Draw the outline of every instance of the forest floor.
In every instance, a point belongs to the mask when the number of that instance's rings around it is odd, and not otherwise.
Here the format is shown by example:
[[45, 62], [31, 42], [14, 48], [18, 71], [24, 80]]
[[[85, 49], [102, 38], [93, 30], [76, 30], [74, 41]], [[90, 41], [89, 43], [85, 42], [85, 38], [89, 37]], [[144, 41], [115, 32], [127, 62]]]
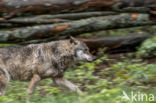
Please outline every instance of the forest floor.
[[[51, 79], [46, 79], [41, 81], [37, 87], [35, 92], [33, 94], [30, 103], [156, 103], [156, 57], [154, 56], [147, 58], [137, 55], [137, 52], [111, 54], [106, 53], [102, 50], [99, 50], [95, 55], [100, 58], [91, 63], [86, 63], [82, 62], [69, 68], [65, 74], [65, 78], [66, 78], [75, 84], [79, 86], [79, 88], [85, 93], [81, 96], [64, 88], [60, 88], [54, 85]], [[11, 81], [8, 86], [5, 96], [0, 97], [0, 103], [25, 103], [26, 99], [25, 98], [27, 88], [29, 84], [28, 82]], [[116, 30], [104, 31], [102, 34], [115, 35], [122, 35], [125, 33], [135, 31], [140, 32], [147, 27], [142, 28], [136, 29], [134, 28], [126, 30], [127, 29]], [[101, 34], [96, 33], [96, 36], [101, 37]], [[88, 38], [88, 34], [82, 35]], [[135, 99], [131, 96], [136, 95]], [[126, 94], [129, 98], [129, 99], [125, 97]], [[94, 36], [94, 34], [91, 35]], [[154, 95], [154, 100], [153, 98]]]
[[[60, 88], [54, 85], [53, 84], [51, 80], [49, 79], [42, 80], [34, 93], [30, 102], [31, 103], [155, 103], [155, 101], [150, 101], [150, 94], [155, 95], [156, 95], [156, 84], [155, 77], [156, 72], [155, 68], [156, 68], [155, 58], [150, 58], [146, 59], [136, 58], [133, 53], [122, 53], [118, 54], [105, 54], [104, 56], [97, 60], [93, 63], [81, 63], [69, 68], [65, 76], [68, 79], [79, 86], [82, 91], [83, 89], [84, 95], [80, 96], [64, 88]], [[6, 96], [2, 97], [0, 97], [0, 102], [3, 103], [24, 103], [25, 101], [25, 95], [26, 87], [27, 89], [29, 83], [27, 82], [11, 81], [9, 84], [6, 94]], [[131, 96], [131, 92], [133, 92], [139, 95], [138, 93], [146, 94], [147, 96], [147, 102], [146, 99], [145, 97], [143, 101], [139, 102], [138, 101], [138, 100], [139, 96], [136, 97], [137, 101], [127, 100], [129, 99], [123, 99], [123, 92], [124, 90], [127, 94], [127, 95]]]

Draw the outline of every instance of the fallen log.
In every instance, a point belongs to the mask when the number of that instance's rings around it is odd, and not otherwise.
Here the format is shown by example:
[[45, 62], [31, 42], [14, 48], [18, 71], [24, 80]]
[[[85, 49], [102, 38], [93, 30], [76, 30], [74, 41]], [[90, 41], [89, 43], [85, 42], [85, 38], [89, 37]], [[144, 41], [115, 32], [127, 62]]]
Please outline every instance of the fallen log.
[[127, 52], [136, 51], [137, 48], [143, 41], [152, 36], [152, 35], [145, 32], [141, 32], [139, 33], [135, 33], [127, 34], [126, 36], [116, 37], [109, 37], [98, 39], [80, 39], [87, 44], [92, 51], [94, 51], [100, 48], [107, 48], [107, 51], [106, 52], [112, 53]]
[[115, 12], [85, 12], [83, 13], [70, 13], [66, 14], [50, 15], [41, 15], [33, 16], [21, 17], [17, 17], [6, 20], [0, 20], [0, 27], [3, 28], [19, 27], [28, 26], [36, 25], [41, 24], [47, 24], [60, 23], [69, 21], [74, 20], [83, 19], [91, 17], [105, 16], [118, 14]]
[[37, 16], [37, 18], [47, 19], [52, 18], [56, 19], [55, 18], [61, 19], [74, 20], [83, 19], [91, 17], [106, 16], [118, 14], [119, 13], [107, 11], [102, 12], [104, 11], [100, 12], [88, 12], [74, 13], [59, 14], [55, 15], [45, 15]]
[[1, 16], [6, 16], [4, 17], [9, 18], [15, 16], [22, 15], [39, 14], [43, 14], [47, 13], [52, 14], [69, 13], [72, 12], [89, 11], [95, 11], [104, 10], [101, 8], [104, 8], [114, 4], [117, 1], [113, 0], [110, 1], [106, 0], [14, 0], [10, 1], [6, 0], [1, 0], [0, 3], [0, 12]]
[[21, 17], [17, 17], [19, 18], [15, 18], [8, 20], [0, 21], [0, 27], [3, 28], [10, 28], [21, 27], [30, 26], [42, 24], [50, 24], [59, 23], [68, 22], [71, 20], [59, 19], [55, 19], [51, 18], [53, 19], [49, 19], [35, 18], [31, 17], [27, 18]]
[[3, 22], [15, 24], [49, 24], [58, 23], [70, 21], [71, 20], [59, 19], [52, 19], [54, 18], [50, 19], [44, 19], [29, 17], [31, 18], [23, 18], [19, 17], [21, 18], [14, 18]]
[[152, 25], [156, 24], [156, 21], [150, 21], [148, 15], [144, 14], [123, 14], [121, 15], [116, 16], [100, 17], [95, 17], [87, 19], [85, 19], [74, 21], [64, 23], [47, 25], [36, 26], [19, 28], [14, 30], [10, 30], [0, 31], [0, 42], [17, 42], [26, 41], [28, 40], [49, 38], [55, 39], [59, 36], [78, 35], [82, 33], [93, 32], [101, 30], [112, 29], [122, 28], [131, 27], [148, 25]]
[[141, 12], [152, 13], [154, 7], [155, 9], [156, 7], [156, 1], [154, 0], [0, 0], [0, 16], [6, 18], [10, 18], [14, 16], [32, 15], [39, 14], [47, 14], [45, 13], [53, 14], [68, 13], [75, 12], [94, 11], [101, 11], [108, 10], [122, 12]]
[[115, 12], [85, 12], [83, 13], [71, 13], [65, 14], [49, 15], [40, 15], [34, 16], [20, 17], [16, 17], [8, 20], [0, 21], [0, 23], [9, 23], [24, 24], [41, 24], [52, 23], [65, 22], [71, 20], [85, 19], [86, 18], [92, 17], [105, 16], [118, 14]]
[[[148, 33], [144, 32], [134, 32], [136, 33], [132, 33], [125, 35], [127, 36], [113, 37], [108, 37], [97, 39], [91, 39], [77, 38], [80, 40], [84, 42], [85, 42], [92, 52], [99, 50], [97, 49], [107, 48], [106, 51], [106, 52], [111, 53], [128, 52], [136, 51], [137, 47], [145, 40], [154, 35], [152, 35]], [[53, 40], [49, 38], [45, 38], [47, 39], [32, 40], [24, 42], [19, 43], [22, 45], [23, 45], [40, 43], [45, 42], [49, 42]], [[58, 38], [54, 40], [59, 40], [59, 38]]]

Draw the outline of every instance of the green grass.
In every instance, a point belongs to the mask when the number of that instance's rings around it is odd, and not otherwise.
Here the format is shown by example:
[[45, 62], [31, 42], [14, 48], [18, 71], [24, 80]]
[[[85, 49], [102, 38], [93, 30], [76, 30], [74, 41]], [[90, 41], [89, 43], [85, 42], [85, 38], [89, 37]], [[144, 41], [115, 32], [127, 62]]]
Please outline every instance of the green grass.
[[[76, 84], [84, 91], [84, 95], [80, 96], [68, 90], [63, 88], [53, 87], [51, 86], [52, 82], [50, 79], [48, 79], [42, 80], [34, 93], [30, 102], [31, 103], [140, 103], [138, 102], [134, 102], [124, 99], [123, 98], [123, 93], [122, 95], [123, 90], [127, 92], [129, 95], [131, 91], [144, 93], [149, 94], [154, 94], [156, 97], [156, 88], [155, 81], [154, 77], [156, 76], [156, 65], [155, 63], [149, 64], [145, 61], [142, 61], [142, 59], [138, 59], [134, 58], [133, 60], [129, 57], [122, 56], [122, 61], [120, 61], [114, 58], [115, 59], [110, 59], [109, 56], [105, 55], [104, 56], [92, 63], [82, 63], [69, 69], [66, 74], [65, 77], [71, 81]], [[9, 84], [6, 94], [6, 96], [0, 97], [0, 103], [25, 103], [26, 88], [27, 88], [29, 83], [27, 82], [11, 81]], [[153, 102], [139, 102], [142, 103], [155, 103]]]
[[[155, 55], [155, 41], [155, 36], [153, 39], [149, 39], [143, 43], [141, 47], [139, 48], [137, 53], [130, 53], [126, 54], [127, 56], [116, 54], [119, 56], [113, 55], [111, 59], [109, 55], [104, 55], [103, 51], [100, 51], [99, 54], [101, 58], [92, 63], [81, 63], [70, 68], [66, 73], [65, 77], [71, 81], [75, 84], [79, 86], [80, 89], [84, 91], [84, 95], [80, 96], [66, 89], [62, 88], [55, 87], [51, 85], [52, 83], [51, 79], [46, 79], [41, 81], [39, 85], [37, 86], [36, 90], [33, 94], [30, 103], [156, 103], [156, 62], [155, 58], [143, 60], [142, 55], [146, 56]], [[26, 103], [26, 90], [29, 84], [28, 82], [11, 81], [8, 86], [5, 96], [0, 97], [0, 103]], [[81, 35], [82, 37], [95, 36], [95, 39], [98, 35], [98, 38], [110, 35], [111, 36], [124, 35], [130, 32], [138, 32], [147, 31], [152, 33], [155, 32], [155, 26], [152, 26], [153, 29], [145, 27], [133, 28], [113, 30], [110, 30], [97, 33], [89, 34], [91, 33]], [[123, 91], [125, 91], [130, 97], [131, 91], [149, 94], [155, 95], [155, 101], [151, 102], [147, 101], [141, 102], [134, 102], [124, 99], [123, 98]], [[0, 47], [5, 47], [10, 46], [13, 44], [0, 44]]]

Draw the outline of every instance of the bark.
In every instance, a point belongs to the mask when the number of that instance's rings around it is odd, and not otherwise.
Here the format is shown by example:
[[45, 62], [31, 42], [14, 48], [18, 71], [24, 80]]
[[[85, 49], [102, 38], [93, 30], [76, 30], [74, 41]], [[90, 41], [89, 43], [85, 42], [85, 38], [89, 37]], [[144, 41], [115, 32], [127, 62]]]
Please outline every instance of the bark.
[[46, 14], [44, 13], [57, 14], [64, 13], [75, 12], [94, 11], [100, 11], [109, 10], [121, 12], [125, 12], [130, 10], [130, 12], [146, 12], [151, 13], [152, 10], [153, 12], [153, 8], [156, 8], [156, 1], [154, 0], [0, 0], [0, 11], [1, 17], [9, 18], [14, 16], [18, 16], [34, 14]]
[[114, 15], [118, 13], [112, 12], [85, 12], [83, 13], [70, 13], [66, 14], [50, 15], [41, 15], [33, 16], [21, 17], [17, 17], [7, 20], [3, 19], [5, 20], [0, 20], [0, 27], [2, 28], [4, 28], [9, 27], [7, 28], [14, 27], [18, 27], [27, 26], [41, 24], [48, 24], [59, 23], [66, 22], [72, 20], [83, 19], [91, 17], [105, 16], [110, 15]]
[[83, 19], [91, 17], [105, 16], [118, 14], [115, 12], [84, 12], [82, 13], [70, 13], [64, 14], [50, 15], [44, 15], [34, 16], [22, 17], [18, 17], [11, 19], [7, 20], [8, 22], [21, 23], [23, 19], [23, 22], [28, 23], [25, 21], [34, 21], [36, 24], [38, 20], [52, 20], [50, 19], [54, 20], [52, 19], [56, 20], [54, 19], [59, 19], [74, 20]]
[[125, 52], [136, 51], [136, 47], [138, 47], [143, 41], [152, 36], [153, 35], [151, 35], [147, 33], [143, 32], [141, 33], [135, 33], [127, 34], [126, 36], [116, 37], [109, 37], [98, 39], [80, 39], [84, 42], [89, 46], [92, 51], [96, 50], [100, 48], [107, 48], [107, 52], [112, 53]]
[[19, 24], [50, 24], [57, 23], [66, 22], [70, 20], [58, 19], [52, 19], [54, 18], [50, 19], [44, 19], [40, 18], [42, 19], [38, 18], [34, 18], [32, 17], [26, 18], [22, 17], [24, 18], [18, 17], [20, 18], [14, 18], [3, 22], [5, 23], [6, 21], [6, 23]]
[[17, 26], [10, 23], [0, 23], [0, 28], [9, 28]]
[[156, 24], [156, 21], [150, 21], [148, 15], [144, 14], [123, 14], [121, 15], [116, 16], [100, 17], [96, 17], [74, 21], [69, 22], [65, 23], [56, 24], [46, 25], [36, 26], [19, 28], [14, 30], [6, 31], [0, 31], [0, 42], [17, 42], [30, 40], [37, 39], [41, 39], [48, 38], [55, 39], [59, 36], [78, 35], [82, 33], [93, 32], [101, 30], [112, 29], [122, 28], [131, 27], [148, 25], [152, 25]]
[[[127, 34], [126, 36], [114, 37], [108, 37], [97, 39], [91, 39], [77, 38], [80, 40], [84, 42], [85, 42], [92, 52], [99, 50], [97, 49], [107, 48], [106, 51], [106, 52], [111, 53], [128, 52], [136, 51], [136, 47], [137, 47], [145, 40], [151, 37], [152, 35], [145, 32], [137, 33], [137, 32], [135, 33]], [[49, 38], [45, 38], [47, 39], [33, 40], [25, 42], [24, 42], [19, 43], [23, 45], [35, 43], [48, 42], [52, 40]], [[58, 37], [57, 39], [59, 39]]]
[[52, 19], [48, 18], [50, 19], [43, 18], [31, 17], [16, 17], [18, 18], [13, 18], [9, 20], [0, 21], [0, 27], [3, 28], [11, 28], [18, 27], [31, 26], [41, 24], [50, 24], [59, 23], [68, 22], [71, 20], [60, 19], [56, 19], [50, 18]]

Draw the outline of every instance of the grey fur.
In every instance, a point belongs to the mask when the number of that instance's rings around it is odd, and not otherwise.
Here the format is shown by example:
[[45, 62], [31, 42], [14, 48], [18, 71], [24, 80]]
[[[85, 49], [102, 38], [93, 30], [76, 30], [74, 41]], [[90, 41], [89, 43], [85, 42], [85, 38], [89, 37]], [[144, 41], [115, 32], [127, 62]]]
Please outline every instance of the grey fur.
[[65, 79], [64, 78], [64, 73], [69, 66], [78, 61], [82, 60], [83, 59], [79, 57], [77, 57], [77, 51], [79, 50], [83, 51], [86, 56], [87, 54], [87, 58], [83, 58], [85, 60], [91, 61], [93, 60], [93, 56], [89, 53], [88, 48], [84, 43], [72, 37], [70, 40], [64, 40], [49, 42], [50, 43], [33, 44], [26, 46], [22, 47], [18, 47], [0, 48], [0, 95], [4, 95], [5, 91], [5, 90], [10, 79], [14, 80], [27, 81], [31, 81], [27, 91], [28, 93], [28, 98], [30, 93], [32, 93], [36, 86], [39, 81], [46, 78], [52, 78], [53, 81], [57, 84], [61, 86], [64, 86], [70, 89], [79, 93], [81, 93], [81, 92], [78, 88], [78, 87], [73, 84]]

